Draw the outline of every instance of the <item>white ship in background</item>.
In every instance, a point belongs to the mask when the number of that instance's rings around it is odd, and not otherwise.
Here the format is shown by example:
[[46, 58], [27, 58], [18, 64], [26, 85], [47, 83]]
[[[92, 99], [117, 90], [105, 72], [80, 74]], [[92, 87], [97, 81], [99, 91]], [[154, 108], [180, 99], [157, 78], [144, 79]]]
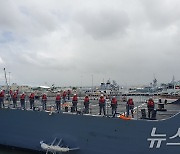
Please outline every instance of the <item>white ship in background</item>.
[[111, 79], [107, 80], [107, 82], [101, 82], [99, 86], [97, 86], [86, 88], [82, 88], [80, 89], [82, 94], [86, 94], [90, 96], [92, 96], [96, 98], [97, 98], [102, 94], [104, 94], [106, 96], [119, 96], [123, 93], [122, 92], [120, 87], [115, 80], [112, 80], [112, 82], [109, 80]]

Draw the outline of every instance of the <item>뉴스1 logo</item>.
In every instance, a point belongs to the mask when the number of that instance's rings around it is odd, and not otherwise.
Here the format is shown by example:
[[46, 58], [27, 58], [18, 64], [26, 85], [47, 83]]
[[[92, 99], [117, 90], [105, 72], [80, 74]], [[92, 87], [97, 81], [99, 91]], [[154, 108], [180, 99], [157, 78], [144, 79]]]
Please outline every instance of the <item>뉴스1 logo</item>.
[[[146, 140], [151, 142], [150, 143], [149, 148], [154, 148], [154, 147], [156, 148], [160, 148], [161, 147], [161, 143], [164, 142], [165, 142], [167, 146], [180, 146], [180, 127], [175, 134], [176, 135], [170, 136], [172, 137], [167, 137], [167, 135], [165, 134], [156, 134], [156, 128], [154, 127], [151, 132], [151, 138], [149, 138]], [[173, 139], [177, 138], [177, 137], [179, 138], [179, 142], [177, 143], [178, 142], [173, 142]], [[172, 141], [172, 142], [167, 142], [167, 138]], [[155, 143], [156, 145], [156, 147], [155, 147]]]

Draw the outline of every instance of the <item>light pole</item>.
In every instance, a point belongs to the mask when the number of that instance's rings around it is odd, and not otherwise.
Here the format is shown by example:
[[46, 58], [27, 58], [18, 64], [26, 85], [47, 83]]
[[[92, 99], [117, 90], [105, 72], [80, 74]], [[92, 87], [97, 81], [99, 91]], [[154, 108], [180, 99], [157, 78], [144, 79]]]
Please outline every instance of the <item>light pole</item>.
[[81, 84], [80, 82], [81, 86], [80, 84], [82, 90], [82, 80], [83, 76], [81, 74]]
[[92, 76], [92, 93], [93, 91], [93, 74]]
[[9, 87], [10, 85], [10, 73], [12, 72], [9, 72]]

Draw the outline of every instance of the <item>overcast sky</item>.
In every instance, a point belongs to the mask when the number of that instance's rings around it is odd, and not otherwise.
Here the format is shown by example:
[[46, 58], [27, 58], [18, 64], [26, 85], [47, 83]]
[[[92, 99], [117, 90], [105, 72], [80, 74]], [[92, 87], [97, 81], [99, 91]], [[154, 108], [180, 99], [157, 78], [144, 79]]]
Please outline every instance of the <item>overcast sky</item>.
[[99, 83], [108, 79], [115, 80], [121, 85], [126, 85], [149, 84], [155, 76], [160, 83], [171, 81], [174, 74], [176, 80], [180, 80], [180, 2], [179, 0], [0, 0], [0, 85], [5, 84], [3, 68], [5, 67], [7, 72], [7, 77], [10, 73], [10, 81], [18, 84], [41, 85], [49, 85], [54, 84], [58, 86], [70, 86], [92, 85], [92, 76], [94, 85], [99, 85]]

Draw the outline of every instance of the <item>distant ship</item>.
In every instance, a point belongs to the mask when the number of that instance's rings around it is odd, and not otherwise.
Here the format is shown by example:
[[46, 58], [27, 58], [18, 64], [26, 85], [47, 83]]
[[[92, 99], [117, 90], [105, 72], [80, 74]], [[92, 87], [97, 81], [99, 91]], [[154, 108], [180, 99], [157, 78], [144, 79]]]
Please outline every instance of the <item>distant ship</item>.
[[98, 99], [101, 94], [103, 94], [107, 97], [116, 96], [119, 100], [121, 95], [122, 97], [122, 93], [121, 89], [122, 90], [115, 80], [112, 80], [112, 82], [109, 80], [111, 79], [107, 80], [105, 83], [104, 81], [99, 84], [101, 85], [97, 86], [96, 86], [92, 88], [93, 87], [89, 88], [81, 88], [81, 92], [90, 96], [94, 97], [94, 99]]
[[164, 84], [166, 83], [161, 83], [158, 87], [157, 80], [158, 79], [154, 78], [152, 84], [151, 82], [148, 86], [140, 87], [133, 87], [129, 88], [128, 94], [140, 94], [155, 95], [172, 96], [173, 99], [173, 96], [176, 96], [176, 98], [180, 98], [180, 81], [175, 81], [174, 75], [173, 78], [171, 81], [171, 82]]
[[62, 113], [35, 111], [4, 108], [0, 109], [0, 145], [15, 147], [38, 151], [43, 151], [47, 153], [64, 153], [89, 154], [114, 154], [119, 153], [130, 154], [134, 153], [141, 154], [171, 154], [179, 154], [180, 148], [180, 109], [179, 101], [176, 101], [176, 104], [170, 104], [176, 108], [177, 113], [165, 120], [133, 119], [122, 119], [118, 117], [112, 118], [113, 117], [84, 114], [78, 114], [66, 112]]

